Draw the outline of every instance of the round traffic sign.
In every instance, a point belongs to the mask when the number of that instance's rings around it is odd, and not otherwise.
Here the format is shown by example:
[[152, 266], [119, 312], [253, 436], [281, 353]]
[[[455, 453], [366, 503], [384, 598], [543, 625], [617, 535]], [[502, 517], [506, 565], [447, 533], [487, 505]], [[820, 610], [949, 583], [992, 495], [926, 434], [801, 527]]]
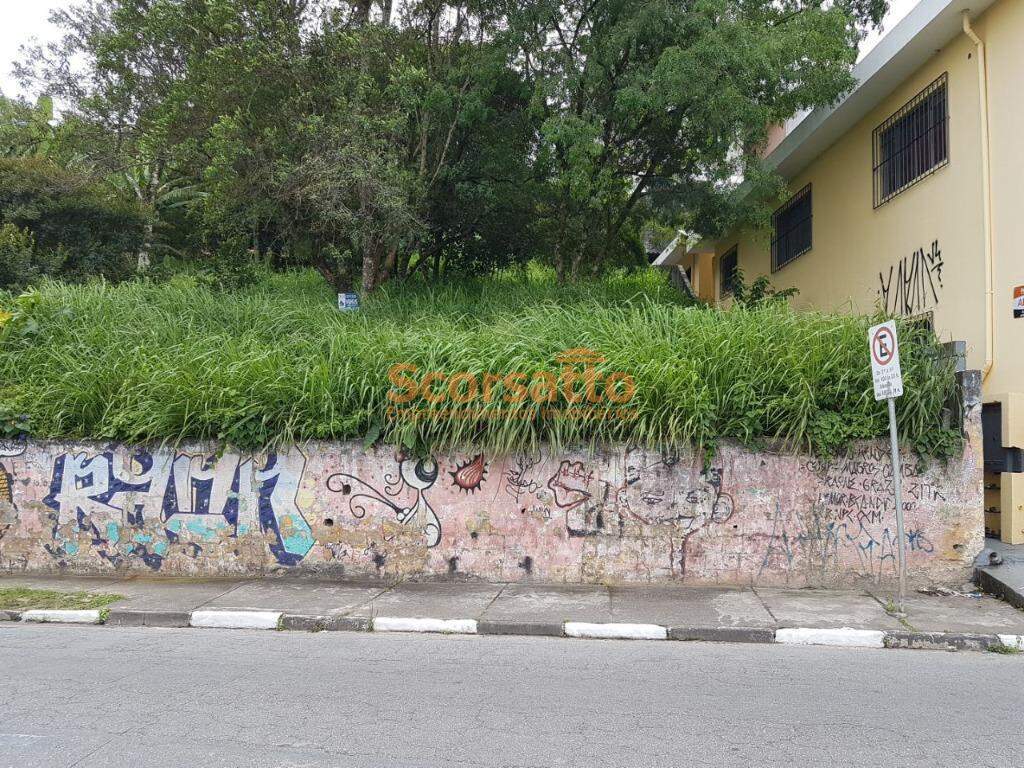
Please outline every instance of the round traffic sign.
[[881, 366], [887, 365], [893, 361], [896, 349], [896, 343], [894, 335], [888, 327], [882, 327], [877, 330], [872, 340], [871, 349], [872, 356], [876, 363]]

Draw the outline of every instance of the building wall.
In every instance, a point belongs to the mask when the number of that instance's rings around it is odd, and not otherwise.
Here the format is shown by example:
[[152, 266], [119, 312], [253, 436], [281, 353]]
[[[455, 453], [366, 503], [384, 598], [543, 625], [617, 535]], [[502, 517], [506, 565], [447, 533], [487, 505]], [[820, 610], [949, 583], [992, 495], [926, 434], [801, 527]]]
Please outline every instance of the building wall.
[[[1024, 241], [1024, 192], [1021, 187], [1024, 176], [1024, 144], [1021, 139], [1024, 122], [1024, 41], [1024, 3], [1019, 0], [1005, 0], [995, 5], [973, 25], [988, 49], [988, 76], [993, 216], [995, 310], [994, 365], [985, 386], [987, 394], [1024, 393], [1024, 318], [1014, 319], [1011, 309], [1012, 289], [1024, 285], [1024, 257], [1021, 252]], [[1016, 420], [1018, 447], [1024, 448], [1024, 413], [1019, 413]]]
[[[358, 444], [316, 443], [252, 456], [219, 451], [217, 446], [188, 446], [178, 449], [84, 443], [0, 443], [0, 570], [11, 572], [146, 573], [201, 575], [258, 574], [284, 569], [360, 578], [476, 578], [493, 581], [620, 582], [823, 585], [891, 582], [896, 571], [897, 545], [887, 444], [866, 443], [835, 463], [790, 453], [756, 452], [726, 444], [705, 469], [702, 454], [670, 456], [641, 451], [508, 456], [453, 456], [418, 460], [383, 449], [366, 451]], [[962, 456], [945, 464], [904, 459], [904, 503], [910, 579], [915, 584], [962, 585], [982, 544], [978, 406], [968, 409], [969, 442]]]
[[[980, 368], [984, 362], [984, 248], [978, 81], [972, 46], [962, 35], [948, 45], [790, 183], [793, 193], [812, 184], [812, 249], [775, 272], [771, 271], [770, 232], [744, 232], [716, 243], [716, 260], [738, 242], [738, 263], [748, 281], [767, 273], [776, 288], [797, 287], [801, 293], [791, 301], [795, 307], [868, 313], [881, 305], [894, 314], [913, 315], [931, 312], [942, 340], [962, 339], [968, 341], [968, 366]], [[877, 208], [873, 207], [872, 131], [942, 73], [948, 73], [949, 125], [949, 164]], [[906, 275], [918, 271], [906, 299], [896, 288], [901, 264]]]
[[[716, 242], [715, 259], [739, 244], [739, 264], [748, 280], [767, 273], [776, 287], [797, 287], [801, 294], [792, 301], [797, 308], [867, 312], [879, 307], [899, 316], [931, 312], [940, 338], [968, 342], [968, 366], [981, 369], [985, 363], [985, 277], [980, 104], [975, 45], [960, 34], [789, 184], [794, 193], [810, 182], [813, 196], [813, 249], [772, 274], [769, 232], [741, 232]], [[1018, 137], [1024, 121], [1024, 100], [1019, 95], [1024, 76], [1024, 2], [1002, 0], [972, 23], [986, 45], [990, 128], [992, 219], [994, 266], [994, 365], [983, 387], [990, 398], [1024, 390], [1024, 320], [1012, 317], [1013, 288], [1024, 285], [1024, 260], [1018, 252], [1024, 237], [1021, 179], [1024, 174], [1024, 146]], [[945, 71], [948, 75], [950, 163], [875, 209], [872, 200], [872, 130]], [[906, 300], [894, 290], [901, 263], [908, 273], [918, 268]], [[1024, 432], [1023, 414], [1012, 421]]]
[[[968, 367], [982, 369], [986, 364], [986, 329], [985, 232], [981, 105], [976, 46], [961, 33], [790, 183], [792, 193], [811, 183], [813, 199], [812, 249], [772, 274], [769, 232], [743, 232], [715, 243], [715, 271], [719, 271], [719, 257], [738, 242], [739, 264], [749, 281], [765, 273], [777, 288], [796, 287], [801, 293], [791, 302], [798, 308], [869, 313], [878, 307], [893, 315], [912, 316], [930, 313], [940, 339], [967, 342]], [[989, 129], [993, 285], [993, 362], [983, 384], [984, 399], [1003, 404], [1003, 446], [1024, 448], [1024, 318], [1013, 317], [1014, 289], [1024, 286], [1024, 260], [1018, 251], [1024, 239], [1024, 207], [1020, 185], [1024, 172], [1024, 147], [1019, 137], [1024, 121], [1024, 44], [1024, 1], [1000, 0], [971, 24], [986, 46]], [[875, 209], [872, 198], [872, 131], [942, 73], [948, 73], [949, 163]], [[989, 525], [1008, 543], [1024, 543], [1024, 476], [1006, 473], [989, 477]], [[898, 290], [901, 269], [908, 276], [906, 295]]]

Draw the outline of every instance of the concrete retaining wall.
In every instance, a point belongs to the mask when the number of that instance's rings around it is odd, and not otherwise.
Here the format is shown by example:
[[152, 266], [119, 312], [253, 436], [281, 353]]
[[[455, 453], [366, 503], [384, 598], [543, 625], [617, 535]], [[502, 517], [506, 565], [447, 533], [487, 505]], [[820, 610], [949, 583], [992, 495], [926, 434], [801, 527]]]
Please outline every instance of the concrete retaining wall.
[[[242, 455], [194, 445], [177, 449], [31, 441], [0, 444], [0, 569], [16, 572], [65, 571], [96, 574], [118, 571], [200, 575], [262, 573], [285, 568], [382, 579], [463, 577], [507, 581], [530, 579], [564, 582], [679, 582], [707, 584], [836, 585], [893, 579], [897, 554], [887, 445], [861, 444], [850, 456], [828, 463], [803, 455], [751, 451], [734, 445], [724, 445], [706, 472], [695, 454], [672, 457], [641, 451], [498, 457], [483, 455], [416, 460], [384, 448], [367, 452], [358, 444], [311, 443], [274, 453]], [[945, 465], [904, 456], [906, 533], [912, 582], [960, 585], [970, 577], [972, 559], [982, 547], [982, 470], [977, 408], [971, 407], [966, 420], [969, 441], [963, 455]]]

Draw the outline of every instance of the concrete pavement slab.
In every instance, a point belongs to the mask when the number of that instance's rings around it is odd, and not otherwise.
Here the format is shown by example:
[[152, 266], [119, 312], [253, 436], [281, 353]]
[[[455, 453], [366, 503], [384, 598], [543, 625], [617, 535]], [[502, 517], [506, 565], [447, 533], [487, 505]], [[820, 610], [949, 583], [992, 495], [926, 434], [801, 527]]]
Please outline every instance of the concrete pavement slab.
[[84, 577], [64, 575], [15, 576], [10, 575], [0, 576], [0, 589], [7, 588], [21, 588], [67, 592], [84, 591], [124, 594], [124, 590], [116, 588], [130, 579], [123, 577]]
[[111, 609], [138, 611], [158, 610], [165, 611], [187, 612], [245, 583], [245, 580], [229, 579], [198, 579], [183, 577], [142, 578], [134, 577], [87, 578], [71, 576], [46, 576], [42, 577], [0, 577], [0, 587], [20, 587], [68, 592], [85, 591], [97, 593], [111, 593], [123, 595], [125, 599], [109, 604]]
[[673, 627], [699, 628], [727, 626], [733, 627], [758, 628], [774, 627], [775, 623], [759, 598], [750, 589], [709, 587], [654, 587], [629, 585], [610, 587], [612, 622], [648, 622]]
[[184, 577], [172, 577], [170, 578], [145, 578], [127, 579], [117, 584], [115, 591], [127, 598], [110, 605], [112, 610], [188, 612], [204, 605], [208, 602], [237, 588], [246, 583], [242, 580], [216, 579], [196, 579]]
[[488, 627], [494, 624], [504, 627], [521, 624], [561, 625], [564, 621], [593, 622], [612, 622], [610, 595], [607, 587], [599, 585], [555, 585], [509, 584], [485, 611], [480, 620]]
[[386, 591], [384, 586], [354, 585], [300, 578], [280, 578], [254, 581], [242, 585], [204, 604], [203, 608], [220, 608], [274, 610], [292, 614], [321, 615], [345, 614], [368, 603], [374, 598]]
[[859, 592], [757, 588], [755, 592], [762, 600], [780, 627], [828, 628], [845, 627], [882, 630], [887, 629], [906, 629], [897, 619], [887, 614], [880, 603], [867, 593]]
[[474, 619], [480, 616], [501, 592], [504, 585], [496, 584], [443, 583], [402, 583], [346, 615], [450, 619]]
[[935, 596], [914, 594], [907, 596], [904, 602], [907, 623], [916, 630], [924, 632], [977, 633], [997, 633], [1024, 634], [1024, 612], [990, 596], [971, 597], [967, 596]]

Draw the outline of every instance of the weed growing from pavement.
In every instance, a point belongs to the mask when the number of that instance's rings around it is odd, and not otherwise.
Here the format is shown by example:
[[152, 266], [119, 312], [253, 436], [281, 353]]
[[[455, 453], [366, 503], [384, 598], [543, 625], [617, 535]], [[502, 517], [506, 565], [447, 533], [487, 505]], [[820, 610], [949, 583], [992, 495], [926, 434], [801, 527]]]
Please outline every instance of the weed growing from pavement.
[[988, 645], [987, 650], [993, 653], [1007, 655], [1016, 655], [1022, 653], [1022, 649], [1017, 646], [1000, 643]]

